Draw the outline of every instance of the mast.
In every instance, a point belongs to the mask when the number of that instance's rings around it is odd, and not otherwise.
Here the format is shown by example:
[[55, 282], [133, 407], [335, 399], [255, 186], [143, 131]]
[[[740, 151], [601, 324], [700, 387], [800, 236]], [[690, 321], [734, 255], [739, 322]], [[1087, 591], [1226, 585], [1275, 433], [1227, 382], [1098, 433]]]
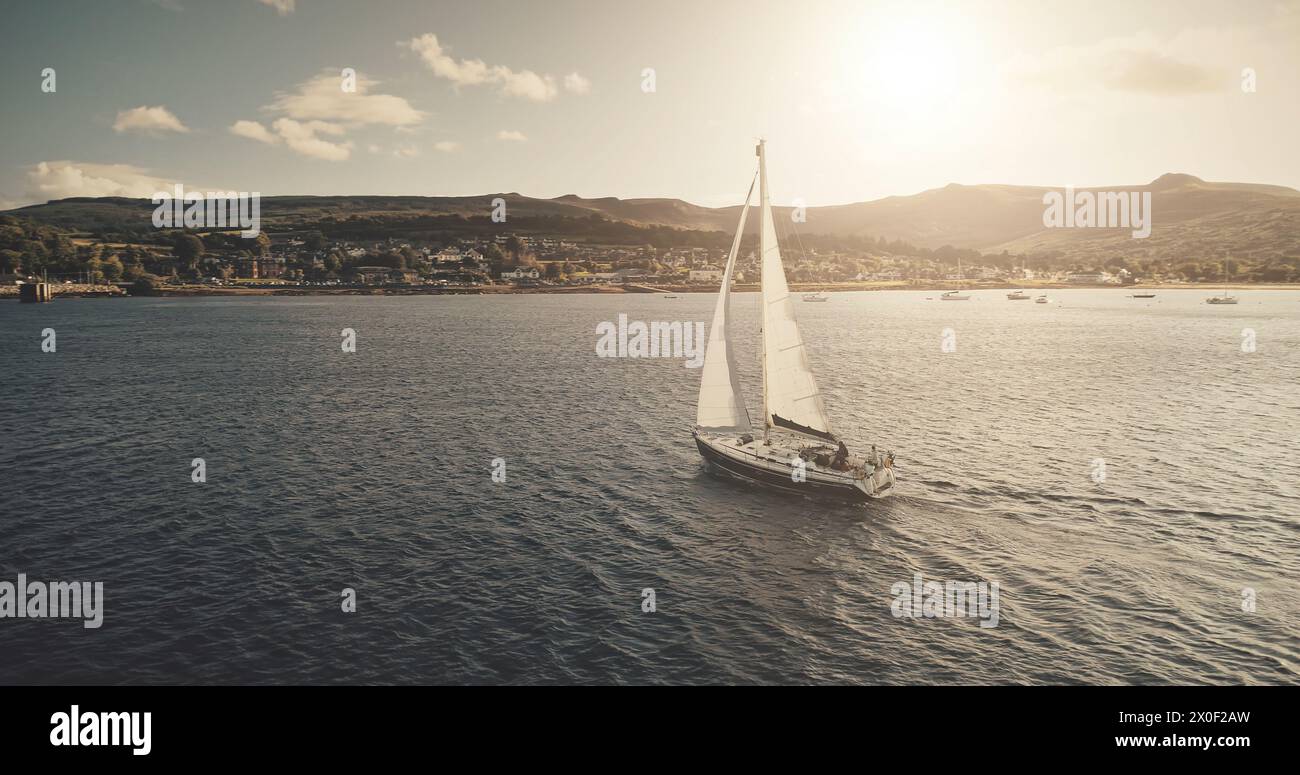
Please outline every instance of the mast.
[[763, 380], [763, 423], [764, 445], [769, 444], [769, 431], [772, 424], [768, 406], [768, 375], [766, 359], [767, 343], [766, 306], [766, 299], [763, 293], [762, 275], [761, 266], [766, 249], [762, 215], [763, 209], [767, 202], [767, 179], [765, 163], [765, 140], [760, 139], [755, 151], [759, 159], [760, 206], [759, 243], [760, 279], [759, 299], [764, 308], [760, 317], [760, 327], [762, 338], [760, 349], [762, 353], [761, 363]]

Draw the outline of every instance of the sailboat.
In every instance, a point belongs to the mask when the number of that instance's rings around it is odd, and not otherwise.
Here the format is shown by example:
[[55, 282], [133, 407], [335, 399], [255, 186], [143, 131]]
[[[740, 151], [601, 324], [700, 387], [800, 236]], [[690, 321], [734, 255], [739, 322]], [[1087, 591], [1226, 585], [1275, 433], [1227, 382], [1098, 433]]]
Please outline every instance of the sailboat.
[[940, 299], [946, 301], [968, 300], [971, 298], [970, 294], [965, 294], [961, 293], [961, 284], [962, 276], [960, 256], [958, 259], [958, 289], [941, 294]]
[[[859, 500], [888, 496], [894, 487], [893, 454], [872, 449], [869, 456], [851, 456], [844, 442], [832, 432], [794, 314], [776, 234], [766, 175], [765, 142], [757, 145], [758, 170], [747, 194], [721, 283], [703, 365], [693, 438], [707, 466], [714, 472], [751, 483], [802, 494]], [[761, 438], [755, 435], [739, 383], [730, 331], [730, 284], [756, 182], [759, 190], [762, 329], [763, 420]]]
[[1214, 296], [1206, 299], [1207, 304], [1223, 304], [1234, 305], [1238, 303], [1238, 298], [1234, 296], [1229, 295], [1227, 287], [1228, 279], [1227, 262], [1225, 259], [1224, 268], [1224, 293], [1220, 296]]

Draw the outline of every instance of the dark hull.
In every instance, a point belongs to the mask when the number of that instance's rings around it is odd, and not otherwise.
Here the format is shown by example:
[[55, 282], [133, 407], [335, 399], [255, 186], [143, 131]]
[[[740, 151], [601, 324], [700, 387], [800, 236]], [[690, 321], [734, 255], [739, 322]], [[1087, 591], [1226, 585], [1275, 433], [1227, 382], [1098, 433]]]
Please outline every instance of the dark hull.
[[840, 500], [861, 501], [870, 500], [869, 496], [859, 488], [851, 485], [835, 485], [809, 480], [797, 483], [791, 480], [789, 474], [781, 474], [759, 467], [748, 465], [743, 462], [721, 454], [697, 438], [696, 442], [698, 450], [711, 469], [728, 476], [759, 484], [765, 487], [781, 490], [793, 494]]

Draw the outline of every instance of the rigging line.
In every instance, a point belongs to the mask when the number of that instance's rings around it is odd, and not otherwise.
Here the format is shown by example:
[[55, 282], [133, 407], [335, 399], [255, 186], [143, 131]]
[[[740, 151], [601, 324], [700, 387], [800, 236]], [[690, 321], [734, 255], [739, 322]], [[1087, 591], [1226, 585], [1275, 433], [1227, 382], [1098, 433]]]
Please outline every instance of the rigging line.
[[[807, 264], [808, 260], [807, 256], [807, 252], [802, 242], [801, 235], [797, 227], [797, 222], [790, 216], [786, 235], [786, 241], [788, 245], [791, 232], [794, 236], [795, 240], [795, 244], [797, 244], [801, 263]], [[782, 220], [774, 217], [774, 224]], [[779, 233], [780, 227], [777, 228]]]

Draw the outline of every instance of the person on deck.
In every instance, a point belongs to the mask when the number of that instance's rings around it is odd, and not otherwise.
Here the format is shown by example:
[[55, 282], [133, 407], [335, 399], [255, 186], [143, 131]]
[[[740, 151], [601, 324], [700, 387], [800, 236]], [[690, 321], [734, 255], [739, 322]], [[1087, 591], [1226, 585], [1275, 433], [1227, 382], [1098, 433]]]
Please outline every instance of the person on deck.
[[832, 463], [832, 468], [838, 470], [842, 470], [849, 454], [845, 443], [841, 440], [839, 443], [838, 448]]

